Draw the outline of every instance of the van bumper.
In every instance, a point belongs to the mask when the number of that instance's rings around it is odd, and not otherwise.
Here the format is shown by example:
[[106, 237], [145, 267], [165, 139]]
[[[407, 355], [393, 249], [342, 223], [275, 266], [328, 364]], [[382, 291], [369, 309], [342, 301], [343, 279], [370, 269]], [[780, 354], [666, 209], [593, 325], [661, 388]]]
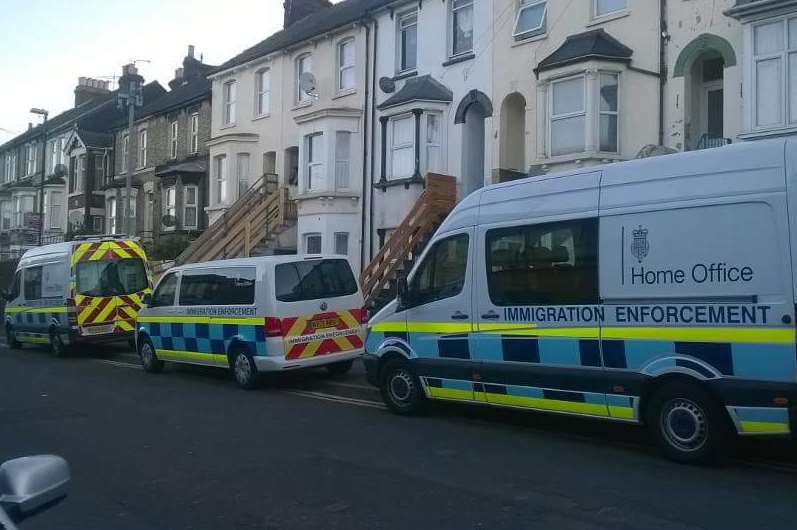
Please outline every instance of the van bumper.
[[362, 357], [366, 372], [367, 381], [374, 386], [379, 386], [379, 357], [373, 354], [366, 353]]
[[[797, 384], [793, 383], [719, 379], [712, 382], [711, 386], [720, 397], [731, 415], [739, 434], [746, 435], [792, 435], [797, 435]], [[782, 399], [786, 399], [787, 405], [783, 404]], [[754, 428], [745, 428], [746, 424]]]
[[263, 372], [275, 372], [322, 366], [339, 362], [356, 359], [363, 355], [364, 349], [358, 349], [345, 352], [321, 355], [298, 360], [292, 359], [286, 359], [281, 356], [257, 356], [253, 357], [258, 371]]

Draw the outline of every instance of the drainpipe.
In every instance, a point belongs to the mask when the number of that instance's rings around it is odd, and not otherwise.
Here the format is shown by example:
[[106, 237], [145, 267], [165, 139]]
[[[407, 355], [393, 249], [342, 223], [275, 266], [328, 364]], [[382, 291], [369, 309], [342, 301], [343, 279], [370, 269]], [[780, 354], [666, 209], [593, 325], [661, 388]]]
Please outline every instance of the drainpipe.
[[[374, 125], [376, 122], [375, 110], [376, 90], [376, 65], [378, 49], [378, 20], [374, 19], [373, 48], [372, 69], [371, 84], [372, 82], [371, 91], [372, 98], [371, 105], [371, 129], [370, 140], [372, 148], [375, 144], [375, 129]], [[368, 185], [370, 194], [369, 213], [369, 224], [368, 222], [369, 234], [368, 238], [369, 244], [369, 251], [368, 262], [374, 257], [373, 232], [374, 207], [373, 192], [373, 183], [369, 181]], [[371, 180], [373, 180], [374, 168], [373, 150], [370, 160], [370, 170]]]
[[361, 224], [360, 269], [361, 273], [365, 267], [366, 204], [369, 191], [367, 166], [368, 156], [368, 130], [369, 124], [368, 107], [370, 98], [369, 81], [370, 37], [370, 20], [363, 20], [365, 31], [365, 66], [364, 99], [365, 105], [363, 123], [363, 149], [362, 174]]
[[664, 122], [665, 118], [665, 90], [668, 74], [666, 60], [666, 47], [670, 37], [668, 32], [667, 11], [667, 0], [660, 0], [660, 30], [659, 37], [660, 41], [659, 58], [659, 121], [658, 144], [664, 146], [665, 124]]

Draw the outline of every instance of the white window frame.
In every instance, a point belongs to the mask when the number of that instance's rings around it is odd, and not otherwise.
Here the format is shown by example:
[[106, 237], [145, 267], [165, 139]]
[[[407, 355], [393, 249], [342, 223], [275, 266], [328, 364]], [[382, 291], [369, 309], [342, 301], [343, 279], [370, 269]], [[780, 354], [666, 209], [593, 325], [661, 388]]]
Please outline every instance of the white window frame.
[[624, 0], [625, 6], [602, 13], [599, 13], [598, 5], [600, 0], [593, 0], [592, 4], [592, 8], [593, 18], [597, 19], [617, 14], [618, 13], [622, 13], [628, 10], [628, 4], [630, 0]]
[[117, 222], [118, 206], [116, 197], [110, 197], [106, 200], [107, 218], [107, 226], [110, 234], [115, 234], [117, 229]]
[[[196, 229], [198, 226], [198, 217], [199, 211], [198, 206], [199, 200], [199, 188], [195, 185], [185, 185], [183, 188], [183, 228], [188, 229]], [[194, 202], [188, 202], [188, 190], [190, 189], [194, 191]], [[193, 208], [194, 212], [193, 217], [193, 223], [188, 222], [189, 217], [188, 212], [189, 208]]]
[[[397, 66], [396, 71], [399, 73], [405, 73], [417, 70], [418, 18], [418, 14], [417, 10], [407, 12], [403, 13], [397, 17], [396, 61]], [[405, 30], [415, 27], [416, 48], [413, 66], [405, 66], [405, 58], [402, 54], [403, 50], [402, 46]], [[407, 19], [413, 19], [412, 22], [406, 23]]]
[[[177, 205], [177, 191], [176, 186], [172, 185], [165, 188], [164, 199], [164, 207], [165, 215], [174, 217], [176, 221]], [[170, 229], [174, 229], [175, 225], [173, 225]]]
[[[345, 92], [354, 91], [356, 88], [356, 54], [355, 41], [353, 37], [349, 37], [338, 42], [337, 47], [337, 81], [336, 86], [338, 92]], [[352, 53], [352, 60], [351, 64], [344, 64], [345, 57], [344, 48], [351, 45]], [[343, 86], [343, 76], [347, 71], [352, 71], [352, 77], [351, 86]]]
[[[588, 81], [586, 73], [583, 72], [578, 74], [560, 78], [551, 81], [549, 88], [548, 103], [547, 137], [548, 141], [548, 153], [550, 157], [568, 156], [577, 153], [586, 151], [587, 137], [586, 125], [588, 121], [588, 114], [590, 109], [587, 108], [587, 100]], [[584, 137], [584, 145], [581, 151], [569, 153], [554, 154], [553, 138], [552, 134], [553, 122], [578, 117], [583, 115], [585, 124]], [[582, 110], [558, 115], [554, 115], [553, 111], [554, 107], [554, 97], [555, 85], [571, 80], [581, 78], [583, 87], [582, 94]]]
[[[423, 142], [424, 148], [422, 155], [422, 174], [431, 171], [443, 171], [444, 166], [444, 159], [445, 153], [443, 148], [445, 131], [446, 129], [442, 112], [438, 111], [424, 111], [422, 123]], [[438, 142], [429, 141], [428, 134], [430, 116], [434, 116], [438, 120], [440, 125]], [[429, 152], [430, 148], [435, 148], [439, 150], [439, 167], [433, 168], [430, 167], [430, 159]]]
[[[332, 252], [337, 255], [348, 255], [349, 243], [349, 232], [334, 232], [333, 237], [333, 243], [334, 247]], [[338, 247], [340, 242], [339, 238], [345, 242], [345, 249], [342, 253]]]
[[179, 123], [176, 119], [171, 122], [170, 127], [170, 155], [172, 159], [176, 159], [178, 152], [178, 139]]
[[229, 178], [228, 174], [229, 170], [226, 155], [219, 155], [214, 157], [213, 161], [213, 187], [214, 197], [217, 204], [221, 204], [229, 198], [228, 182]]
[[189, 139], [189, 149], [191, 154], [196, 154], [198, 151], [199, 114], [198, 112], [197, 112], [191, 114], [190, 118]]
[[247, 152], [240, 152], [236, 154], [236, 178], [238, 189], [238, 198], [242, 197], [248, 190], [250, 185], [252, 184], [250, 177], [252, 172], [251, 161], [251, 154]]
[[255, 117], [261, 117], [269, 115], [270, 111], [271, 89], [271, 73], [270, 68], [263, 68], [255, 71]]
[[[349, 131], [343, 130], [335, 131], [335, 148], [334, 152], [335, 162], [335, 189], [349, 189], [351, 181], [351, 151], [352, 133]], [[348, 139], [348, 153], [346, 154], [346, 158], [339, 157], [339, 152], [338, 147], [340, 138], [345, 135]], [[340, 173], [338, 172], [345, 167], [345, 181]]]
[[[790, 121], [793, 107], [797, 105], [797, 101], [790, 101], [790, 91], [789, 78], [791, 77], [789, 56], [797, 55], [797, 47], [790, 47], [789, 21], [797, 19], [793, 13], [760, 20], [750, 24], [749, 33], [749, 74], [752, 86], [749, 116], [751, 116], [750, 129], [755, 132], [766, 131], [797, 127], [797, 120]], [[759, 83], [757, 73], [757, 67], [759, 63], [774, 59], [778, 60], [780, 75], [779, 91], [780, 95], [780, 118], [778, 123], [758, 125], [758, 97]], [[755, 45], [755, 34], [758, 27], [768, 25], [774, 23], [778, 23], [782, 26], [783, 46], [781, 50], [763, 54], [758, 54]]]
[[[389, 119], [388, 138], [389, 155], [388, 166], [388, 180], [393, 180], [411, 177], [414, 171], [414, 167], [409, 175], [393, 175], [393, 163], [396, 151], [401, 151], [408, 148], [411, 149], [413, 161], [415, 154], [415, 141], [416, 141], [414, 129], [415, 125], [415, 116], [411, 113], [396, 115]], [[411, 142], [396, 145], [394, 139], [395, 122], [409, 118], [413, 130]]]
[[144, 169], [147, 165], [147, 129], [140, 129], [138, 132], [138, 144], [137, 169]]
[[30, 176], [35, 174], [37, 169], [36, 166], [36, 153], [35, 144], [31, 144], [26, 145], [27, 155], [27, 168], [26, 166], [27, 175]]
[[[520, 0], [513, 28], [513, 38], [521, 39], [546, 33], [547, 29], [547, 4], [548, 0]], [[539, 26], [535, 28], [531, 28], [524, 31], [519, 31], [518, 26], [522, 13], [524, 10], [539, 6], [542, 5], [544, 10]]]
[[[464, 3], [462, 5], [455, 7], [456, 0], [448, 0], [448, 21], [447, 25], [448, 29], [448, 57], [453, 58], [463, 56], [474, 53], [475, 39], [475, 4], [474, 0], [457, 0]], [[471, 45], [469, 49], [458, 51], [454, 51], [454, 41], [455, 27], [454, 29], [455, 12], [459, 11], [465, 9], [471, 9]]]
[[[598, 72], [597, 79], [597, 117], [596, 124], [597, 128], [596, 139], [596, 144], [599, 152], [606, 153], [617, 154], [621, 152], [621, 113], [620, 113], [622, 98], [622, 77], [620, 72], [604, 70]], [[600, 109], [600, 100], [601, 79], [603, 75], [610, 76], [614, 76], [617, 81], [617, 111], [608, 111]], [[617, 151], [605, 151], [601, 149], [601, 119], [603, 115], [617, 117], [616, 139]], [[590, 89], [585, 86], [585, 90]]]
[[[319, 255], [323, 253], [323, 238], [321, 233], [315, 232], [310, 233], [306, 233], [303, 235], [304, 253], [306, 255]], [[309, 252], [309, 239], [318, 237], [319, 245], [319, 252]]]
[[[51, 190], [45, 194], [44, 212], [47, 217], [46, 221], [46, 225], [49, 229], [56, 230], [61, 229], [62, 213], [61, 209], [63, 205], [63, 192]], [[58, 201], [53, 200], [55, 197], [59, 197]]]
[[[305, 52], [296, 57], [295, 62], [295, 84], [296, 104], [308, 104], [312, 102], [312, 98], [309, 94], [302, 92], [300, 85], [300, 78], [303, 72], [308, 72], [312, 73], [313, 67], [312, 54], [309, 52]], [[306, 65], [310, 65], [308, 69], [304, 69]]]
[[[324, 144], [325, 139], [323, 133], [317, 132], [305, 136], [306, 155], [305, 158], [305, 189], [309, 192], [321, 191], [323, 187], [317, 183], [314, 188], [312, 178], [313, 168], [320, 167], [323, 174], [324, 168], [325, 149]], [[320, 153], [314, 153], [313, 146], [313, 140], [320, 137]]]
[[122, 140], [122, 151], [123, 155], [122, 162], [122, 173], [124, 170], [127, 166], [127, 162], [129, 154], [129, 133], [124, 133]]
[[223, 106], [222, 104], [223, 122], [223, 126], [230, 126], [236, 124], [236, 110], [237, 88], [237, 80], [229, 80], [224, 82], [222, 88], [222, 94]]

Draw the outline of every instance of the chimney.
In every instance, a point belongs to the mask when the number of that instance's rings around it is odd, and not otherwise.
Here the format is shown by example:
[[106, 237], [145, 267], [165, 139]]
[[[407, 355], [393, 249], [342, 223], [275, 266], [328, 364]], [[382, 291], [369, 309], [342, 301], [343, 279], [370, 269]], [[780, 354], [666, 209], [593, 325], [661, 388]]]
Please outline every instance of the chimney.
[[284, 23], [283, 27], [287, 28], [301, 19], [307, 16], [332, 6], [330, 0], [284, 0]]
[[87, 77], [79, 77], [78, 84], [74, 90], [75, 100], [75, 107], [94, 99], [97, 97], [110, 93], [108, 81], [99, 80]]
[[34, 123], [30, 122], [28, 124], [28, 131], [32, 130], [33, 126], [33, 124]]
[[188, 45], [188, 57], [193, 58], [194, 58], [195, 49], [194, 45]]

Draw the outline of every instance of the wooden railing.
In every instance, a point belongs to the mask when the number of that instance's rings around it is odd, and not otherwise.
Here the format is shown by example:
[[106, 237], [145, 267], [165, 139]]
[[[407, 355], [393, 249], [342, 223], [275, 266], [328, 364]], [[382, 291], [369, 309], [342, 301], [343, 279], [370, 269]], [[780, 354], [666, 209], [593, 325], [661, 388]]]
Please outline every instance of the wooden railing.
[[426, 177], [424, 190], [411, 210], [400, 225], [395, 229], [371, 262], [363, 271], [360, 278], [362, 289], [366, 302], [375, 299], [395, 277], [400, 267], [432, 234], [444, 217], [452, 210], [456, 203], [456, 177], [429, 173]]
[[288, 188], [276, 186], [276, 175], [269, 174], [262, 177], [198, 238], [177, 257], [176, 264], [181, 264], [225, 258], [240, 257], [248, 257], [255, 246], [271, 234], [282, 229], [287, 223], [296, 219], [296, 205], [289, 197]]

